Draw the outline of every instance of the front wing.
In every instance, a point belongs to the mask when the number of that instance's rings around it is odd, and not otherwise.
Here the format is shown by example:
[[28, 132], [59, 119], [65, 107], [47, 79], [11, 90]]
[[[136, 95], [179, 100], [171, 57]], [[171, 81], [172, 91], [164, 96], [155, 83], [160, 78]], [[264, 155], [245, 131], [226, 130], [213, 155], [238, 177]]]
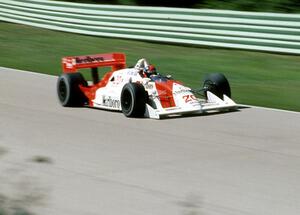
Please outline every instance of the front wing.
[[200, 101], [195, 105], [191, 107], [179, 107], [165, 108], [161, 108], [155, 109], [148, 104], [146, 104], [145, 118], [146, 117], [155, 119], [159, 119], [163, 117], [190, 114], [197, 114], [215, 111], [233, 110], [237, 109], [237, 104], [231, 99], [227, 96], [223, 94], [223, 100], [218, 97], [212, 93], [208, 91], [207, 94], [207, 100], [203, 101]]

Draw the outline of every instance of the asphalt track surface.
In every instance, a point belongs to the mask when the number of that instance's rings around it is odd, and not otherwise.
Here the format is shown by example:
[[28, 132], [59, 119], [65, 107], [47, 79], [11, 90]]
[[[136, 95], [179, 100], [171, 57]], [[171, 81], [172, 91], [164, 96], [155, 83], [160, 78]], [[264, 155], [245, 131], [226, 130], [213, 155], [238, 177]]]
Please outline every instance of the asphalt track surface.
[[0, 194], [6, 194], [10, 199], [23, 198], [23, 203], [38, 215], [181, 215], [300, 215], [300, 114], [296, 113], [255, 108], [245, 108], [235, 112], [161, 120], [139, 119], [127, 119], [120, 113], [84, 108], [64, 108], [59, 105], [56, 96], [56, 77], [36, 74], [0, 68]]

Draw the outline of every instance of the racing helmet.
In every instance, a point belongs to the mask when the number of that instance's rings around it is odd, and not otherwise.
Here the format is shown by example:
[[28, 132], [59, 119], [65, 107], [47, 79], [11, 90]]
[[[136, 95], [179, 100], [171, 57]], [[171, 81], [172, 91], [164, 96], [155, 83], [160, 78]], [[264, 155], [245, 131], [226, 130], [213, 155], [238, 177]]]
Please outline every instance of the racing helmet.
[[147, 66], [144, 68], [144, 74], [148, 76], [148, 77], [152, 75], [156, 75], [157, 73], [156, 69], [154, 65], [151, 64]]

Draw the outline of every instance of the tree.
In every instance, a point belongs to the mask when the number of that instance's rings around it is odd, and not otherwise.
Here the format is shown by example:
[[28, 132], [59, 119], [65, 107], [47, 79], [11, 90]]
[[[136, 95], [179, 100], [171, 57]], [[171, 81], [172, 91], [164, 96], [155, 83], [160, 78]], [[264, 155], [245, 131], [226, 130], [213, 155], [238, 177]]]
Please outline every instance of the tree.
[[177, 7], [193, 7], [193, 6], [202, 2], [202, 0], [136, 0], [136, 3], [139, 5], [159, 6]]

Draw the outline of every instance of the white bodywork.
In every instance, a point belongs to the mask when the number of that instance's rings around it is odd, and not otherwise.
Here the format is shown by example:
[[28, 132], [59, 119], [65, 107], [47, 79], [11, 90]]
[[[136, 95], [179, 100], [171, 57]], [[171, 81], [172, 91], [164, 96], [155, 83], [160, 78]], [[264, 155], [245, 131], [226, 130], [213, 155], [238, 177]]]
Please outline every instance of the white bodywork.
[[149, 103], [146, 104], [145, 117], [157, 119], [161, 118], [162, 116], [186, 114], [191, 113], [201, 113], [215, 110], [234, 109], [237, 107], [235, 102], [225, 95], [223, 100], [218, 97], [211, 92], [207, 92], [207, 99], [199, 99], [192, 93], [191, 89], [178, 83], [173, 83], [173, 87], [172, 95], [175, 103], [175, 107], [163, 108], [160, 99], [158, 89], [157, 91], [155, 82], [148, 78], [143, 78], [140, 74], [141, 69], [148, 65], [144, 59], [141, 59], [134, 68], [129, 68], [120, 70], [113, 73], [105, 87], [99, 88], [96, 92], [95, 98], [92, 102], [94, 107], [111, 110], [121, 111], [121, 93], [125, 84], [131, 82], [137, 82], [143, 85], [149, 96]]

